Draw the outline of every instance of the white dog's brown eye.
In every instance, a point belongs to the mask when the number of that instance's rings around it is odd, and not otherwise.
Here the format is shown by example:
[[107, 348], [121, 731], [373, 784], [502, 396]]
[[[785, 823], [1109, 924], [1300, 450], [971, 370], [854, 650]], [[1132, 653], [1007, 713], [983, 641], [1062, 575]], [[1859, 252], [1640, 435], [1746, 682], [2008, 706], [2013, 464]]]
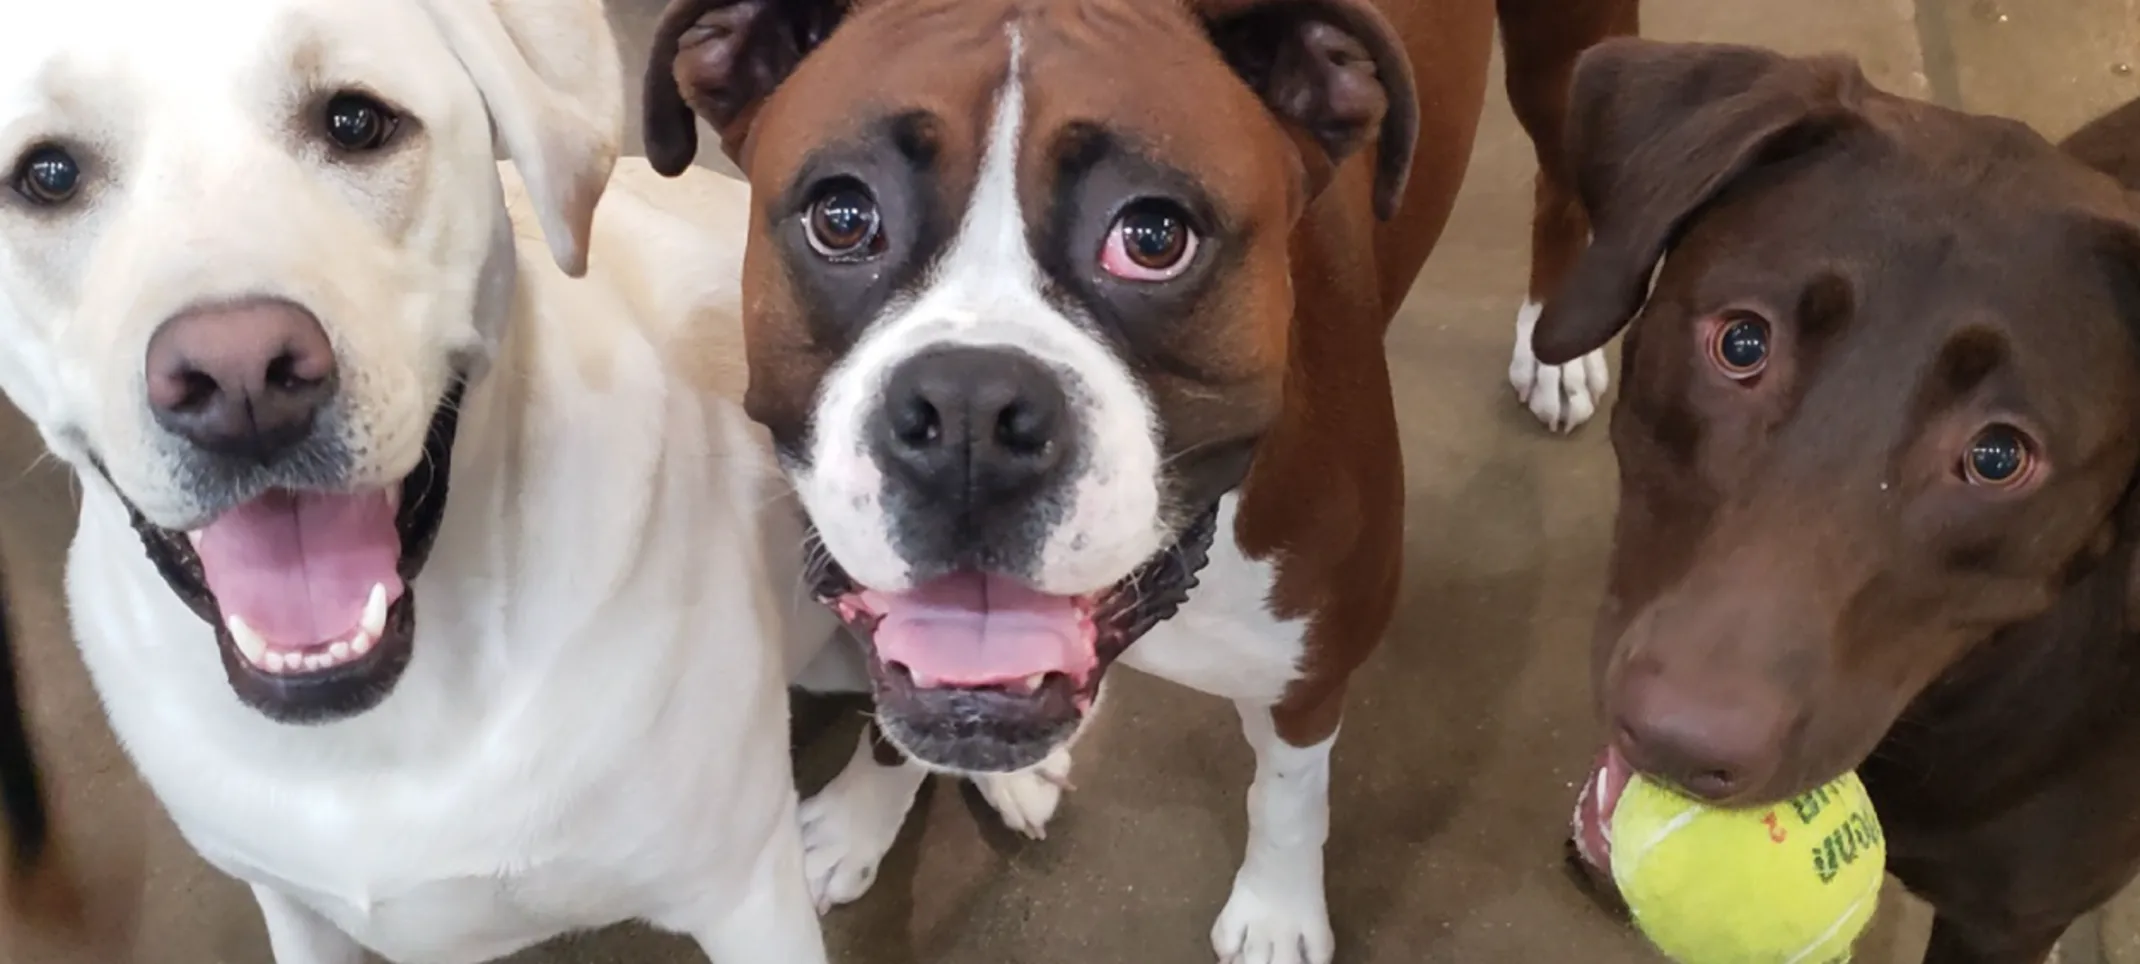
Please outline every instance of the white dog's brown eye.
[[857, 261], [874, 256], [883, 249], [880, 212], [876, 201], [862, 185], [852, 180], [838, 180], [823, 188], [808, 209], [806, 231], [814, 251], [827, 258], [838, 261]]
[[1184, 211], [1170, 202], [1142, 201], [1132, 205], [1118, 217], [1105, 240], [1101, 254], [1101, 265], [1108, 273], [1125, 280], [1148, 282], [1168, 281], [1180, 276], [1193, 261], [1200, 242]]
[[326, 103], [323, 120], [325, 134], [336, 147], [348, 152], [369, 152], [379, 150], [391, 142], [399, 126], [399, 117], [390, 109], [373, 98], [361, 94], [343, 93], [335, 96]]
[[78, 163], [67, 151], [55, 146], [34, 148], [22, 158], [13, 180], [16, 191], [31, 202], [47, 206], [62, 204], [72, 198], [80, 189], [81, 173]]

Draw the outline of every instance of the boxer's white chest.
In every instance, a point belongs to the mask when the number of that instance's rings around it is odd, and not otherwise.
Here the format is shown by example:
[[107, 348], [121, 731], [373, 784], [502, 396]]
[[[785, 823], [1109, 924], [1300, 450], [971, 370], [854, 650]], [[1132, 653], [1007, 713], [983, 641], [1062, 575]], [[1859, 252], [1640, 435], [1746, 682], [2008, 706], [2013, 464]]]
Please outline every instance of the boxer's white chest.
[[1307, 626], [1304, 620], [1276, 618], [1267, 603], [1276, 574], [1273, 565], [1246, 557], [1234, 539], [1238, 496], [1228, 494], [1220, 503], [1216, 535], [1208, 563], [1189, 601], [1175, 617], [1158, 625], [1123, 656], [1123, 664], [1193, 689], [1239, 701], [1275, 703], [1291, 683], [1299, 678]]

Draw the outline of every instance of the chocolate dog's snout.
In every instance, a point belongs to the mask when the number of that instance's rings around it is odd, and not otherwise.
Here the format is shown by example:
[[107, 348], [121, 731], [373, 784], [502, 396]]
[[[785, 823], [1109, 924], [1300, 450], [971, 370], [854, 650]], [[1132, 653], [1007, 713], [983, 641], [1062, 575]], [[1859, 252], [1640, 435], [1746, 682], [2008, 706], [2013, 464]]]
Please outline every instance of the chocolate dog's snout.
[[1770, 785], [1780, 769], [1790, 729], [1790, 717], [1779, 694], [1768, 684], [1743, 678], [1683, 670], [1653, 656], [1631, 660], [1622, 672], [1613, 727], [1616, 748], [1634, 769], [1709, 802], [1733, 801]]

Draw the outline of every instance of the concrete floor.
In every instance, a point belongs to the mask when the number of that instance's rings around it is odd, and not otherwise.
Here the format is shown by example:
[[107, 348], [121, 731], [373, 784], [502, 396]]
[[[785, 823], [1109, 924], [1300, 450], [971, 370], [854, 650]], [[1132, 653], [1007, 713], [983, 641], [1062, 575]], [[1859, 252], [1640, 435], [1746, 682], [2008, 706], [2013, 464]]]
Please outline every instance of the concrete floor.
[[[1566, 439], [1549, 438], [1513, 400], [1503, 375], [1522, 277], [1532, 161], [1499, 95], [1494, 96], [1457, 217], [1389, 340], [1402, 402], [1413, 528], [1404, 609], [1379, 661], [1362, 674], [1337, 760], [1329, 887], [1344, 963], [1561, 962], [1632, 964], [1657, 960], [1571, 888], [1560, 872], [1559, 849], [1574, 786], [1594, 748], [1582, 664], [1612, 507], [1612, 467], [1601, 424]], [[1228, 706], [1134, 676], [1125, 679], [1100, 730], [1080, 746], [1079, 788], [1044, 844], [1012, 838], [953, 785], [933, 786], [871, 895], [828, 920], [835, 960], [857, 964], [1170, 964], [1209, 961], [1205, 933], [1224, 898], [1242, 841], [1249, 760]], [[0, 422], [0, 530], [27, 638], [26, 666], [39, 733], [53, 766], [72, 841], [93, 866], [95, 897], [126, 950], [31, 949], [0, 934], [0, 960], [21, 964], [186, 964], [268, 964], [258, 915], [243, 888], [205, 868], [178, 839], [113, 742], [66, 634], [58, 581], [60, 555], [71, 530], [70, 479], [38, 458], [36, 438], [9, 412]], [[1659, 38], [1751, 41], [1800, 52], [1849, 51], [1880, 84], [1972, 109], [2008, 113], [2057, 134], [2140, 92], [2140, 0], [1649, 0], [1646, 32]], [[530, 952], [514, 964], [697, 963], [695, 951], [674, 940], [627, 927]], [[2140, 961], [2140, 898], [2076, 929], [2065, 962]], [[1914, 964], [1922, 946], [1922, 910], [1896, 898], [1860, 957], [1865, 964]], [[821, 780], [850, 745], [845, 729], [812, 742], [804, 766]], [[617, 0], [627, 47], [639, 47], [652, 0]]]

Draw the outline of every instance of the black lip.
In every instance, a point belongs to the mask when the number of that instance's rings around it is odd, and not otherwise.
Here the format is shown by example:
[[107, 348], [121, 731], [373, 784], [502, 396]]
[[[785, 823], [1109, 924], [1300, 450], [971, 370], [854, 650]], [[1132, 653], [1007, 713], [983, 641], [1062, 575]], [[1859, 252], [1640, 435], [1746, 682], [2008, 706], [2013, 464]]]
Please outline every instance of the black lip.
[[[1143, 635], [1178, 612], [1198, 583], [1216, 534], [1217, 506], [1215, 502], [1177, 535], [1176, 541], [1108, 590], [1095, 609], [1097, 667], [1082, 689], [1073, 690], [1068, 679], [1053, 675], [1034, 693], [1015, 693], [999, 688], [917, 687], [904, 669], [881, 662], [873, 645], [867, 645], [876, 720], [882, 733], [905, 753], [930, 765], [971, 773], [1013, 772], [1037, 765], [1076, 734], [1086, 711], [1079, 704], [1096, 698], [1106, 671]], [[812, 553], [809, 576], [818, 599], [838, 610], [837, 601], [859, 588], [827, 552]], [[848, 629], [867, 644], [874, 636], [873, 620], [849, 620]]]
[[128, 502], [131, 521], [149, 557], [176, 595], [214, 630], [228, 681], [241, 702], [278, 723], [320, 725], [360, 714], [378, 706], [392, 693], [412, 658], [416, 622], [414, 580], [420, 574], [435, 541], [447, 500], [452, 452], [466, 380], [457, 377], [435, 409], [418, 466], [402, 481], [396, 524], [403, 547], [397, 571], [408, 588], [389, 609], [386, 630], [367, 656], [329, 669], [305, 673], [267, 674], [245, 661], [228, 632], [218, 604], [207, 587], [198, 556], [184, 534], [152, 525]]

